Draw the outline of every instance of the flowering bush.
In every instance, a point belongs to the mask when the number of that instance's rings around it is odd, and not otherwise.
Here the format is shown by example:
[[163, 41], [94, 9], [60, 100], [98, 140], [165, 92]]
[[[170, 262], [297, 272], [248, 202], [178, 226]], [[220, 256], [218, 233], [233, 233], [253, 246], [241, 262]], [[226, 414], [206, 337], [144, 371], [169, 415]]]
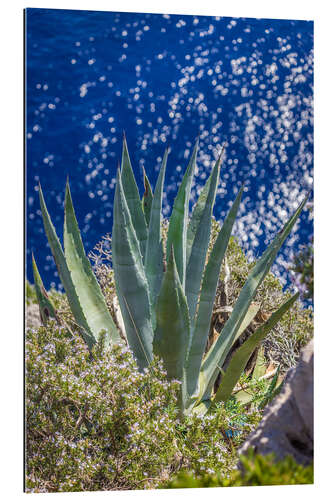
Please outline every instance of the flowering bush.
[[[228, 476], [238, 460], [231, 441], [225, 437], [224, 430], [237, 424], [238, 414], [222, 407], [206, 417], [194, 416], [180, 421], [176, 407], [179, 385], [177, 381], [167, 381], [165, 372], [159, 361], [155, 360], [150, 370], [143, 373], [139, 372], [128, 349], [116, 347], [110, 351], [104, 349], [102, 339], [90, 354], [83, 340], [77, 335], [73, 336], [65, 329], [50, 321], [47, 326], [36, 330], [28, 329], [26, 337], [26, 492], [84, 491], [152, 488], [180, 470], [186, 470], [198, 474], [219, 472]], [[261, 415], [256, 411], [243, 415], [243, 437], [237, 437], [234, 445], [243, 440], [259, 421]]]
[[[209, 478], [218, 474], [219, 486], [232, 480], [237, 460], [236, 449], [258, 423], [261, 417], [258, 407], [266, 390], [264, 381], [252, 382], [248, 388], [252, 395], [254, 403], [245, 407], [232, 400], [203, 417], [192, 415], [181, 420], [177, 412], [178, 381], [169, 382], [160, 362], [155, 359], [150, 370], [140, 374], [128, 349], [117, 347], [108, 352], [103, 348], [103, 338], [90, 353], [80, 336], [65, 295], [54, 290], [49, 292], [60, 317], [74, 334], [50, 321], [46, 327], [26, 331], [26, 492], [86, 491], [153, 488], [167, 483], [172, 477]], [[264, 341], [266, 357], [280, 364], [283, 371], [296, 363], [300, 349], [313, 335], [312, 310], [303, 308], [296, 303]], [[227, 290], [228, 304], [233, 305], [253, 263], [249, 263], [235, 238], [231, 238], [227, 252], [227, 259], [230, 270]], [[115, 291], [108, 235], [92, 256], [95, 263], [95, 271], [111, 313], [115, 319], [114, 303]], [[277, 278], [270, 272], [259, 289], [256, 300], [262, 304], [262, 310], [270, 312], [287, 296]], [[221, 298], [225, 290], [225, 269], [222, 269], [216, 299], [216, 310], [220, 307]], [[36, 302], [34, 289], [27, 283], [27, 304]], [[217, 222], [213, 220], [212, 244], [216, 235]], [[220, 331], [219, 321], [215, 321], [215, 327]]]

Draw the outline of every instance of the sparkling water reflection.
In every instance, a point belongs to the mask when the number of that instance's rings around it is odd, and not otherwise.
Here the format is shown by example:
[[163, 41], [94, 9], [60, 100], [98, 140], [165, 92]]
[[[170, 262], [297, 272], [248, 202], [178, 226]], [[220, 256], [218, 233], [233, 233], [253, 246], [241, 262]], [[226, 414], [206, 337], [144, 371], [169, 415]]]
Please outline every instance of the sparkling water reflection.
[[[74, 203], [85, 246], [89, 252], [104, 233], [112, 231], [112, 208], [117, 162], [120, 158], [122, 131], [126, 133], [135, 173], [142, 193], [142, 166], [154, 186], [166, 144], [171, 147], [167, 172], [163, 214], [169, 215], [172, 202], [196, 136], [200, 133], [200, 149], [192, 202], [203, 184], [222, 145], [227, 144], [214, 214], [218, 220], [222, 220], [242, 183], [246, 180], [246, 191], [234, 231], [251, 258], [258, 255], [312, 186], [313, 180], [313, 23], [305, 21], [242, 19], [215, 17], [27, 9], [27, 276], [32, 279], [30, 259], [34, 250], [45, 284], [58, 283], [57, 275], [43, 231], [38, 202], [38, 180], [42, 184], [48, 206], [58, 233], [62, 236], [64, 187], [69, 174]], [[286, 263], [299, 244], [307, 241], [312, 229], [310, 212], [304, 212], [301, 222], [286, 243], [275, 264], [275, 270], [286, 280]]]

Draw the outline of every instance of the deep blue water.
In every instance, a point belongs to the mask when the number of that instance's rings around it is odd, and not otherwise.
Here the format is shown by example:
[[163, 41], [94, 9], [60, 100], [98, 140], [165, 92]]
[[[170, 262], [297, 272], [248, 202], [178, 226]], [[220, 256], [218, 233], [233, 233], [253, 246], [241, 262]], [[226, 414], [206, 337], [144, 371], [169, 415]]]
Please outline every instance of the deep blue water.
[[[218, 220], [222, 220], [242, 183], [246, 181], [247, 190], [234, 231], [249, 256], [258, 256], [311, 187], [313, 178], [313, 23], [308, 21], [265, 20], [257, 19], [34, 9], [26, 9], [26, 126], [27, 276], [32, 280], [30, 251], [34, 251], [45, 285], [59, 282], [43, 230], [36, 185], [41, 182], [47, 204], [58, 234], [62, 239], [64, 190], [67, 174], [69, 176], [74, 204], [85, 247], [88, 253], [105, 233], [112, 232], [112, 209], [117, 162], [121, 156], [122, 130], [126, 132], [129, 149], [139, 188], [143, 192], [141, 171], [143, 165], [154, 186], [163, 153], [167, 143], [171, 148], [166, 178], [164, 214], [169, 215], [173, 199], [196, 137], [200, 133], [200, 149], [192, 202], [208, 174], [222, 144], [227, 144], [214, 214]], [[312, 230], [310, 211], [305, 211], [299, 223], [279, 254], [274, 270], [287, 280], [286, 264], [301, 243], [307, 242]]]

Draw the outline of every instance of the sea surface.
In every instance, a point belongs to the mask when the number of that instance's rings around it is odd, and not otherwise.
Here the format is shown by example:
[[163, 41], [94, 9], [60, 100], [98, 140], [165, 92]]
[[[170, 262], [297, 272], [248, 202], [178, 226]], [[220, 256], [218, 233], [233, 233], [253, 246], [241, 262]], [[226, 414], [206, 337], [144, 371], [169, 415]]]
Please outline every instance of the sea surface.
[[[250, 259], [257, 258], [313, 185], [313, 23], [308, 21], [144, 14], [43, 9], [26, 9], [26, 258], [28, 280], [32, 281], [31, 255], [33, 251], [46, 288], [60, 284], [43, 228], [38, 198], [38, 181], [42, 186], [46, 202], [58, 235], [62, 240], [64, 191], [67, 175], [70, 183], [74, 205], [87, 254], [105, 234], [112, 232], [112, 211], [117, 165], [121, 158], [122, 135], [125, 130], [132, 163], [141, 194], [143, 193], [142, 166], [154, 187], [166, 145], [171, 148], [165, 182], [164, 215], [169, 216], [173, 200], [198, 134], [201, 140], [191, 201], [192, 206], [224, 143], [224, 159], [214, 212], [216, 219], [222, 222], [243, 181], [246, 189], [234, 232]], [[312, 236], [313, 228], [311, 209], [305, 211], [277, 257], [274, 270], [286, 284], [290, 283], [289, 264], [293, 254]]]

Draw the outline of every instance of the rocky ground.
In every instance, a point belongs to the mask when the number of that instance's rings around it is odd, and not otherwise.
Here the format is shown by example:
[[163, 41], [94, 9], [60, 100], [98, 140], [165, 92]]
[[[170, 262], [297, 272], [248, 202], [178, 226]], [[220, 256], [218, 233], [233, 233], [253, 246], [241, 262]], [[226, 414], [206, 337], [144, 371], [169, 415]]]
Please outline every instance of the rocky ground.
[[298, 463], [306, 465], [313, 461], [313, 361], [314, 355], [312, 339], [303, 350], [298, 365], [287, 373], [284, 387], [281, 393], [267, 408], [263, 418], [258, 427], [249, 437], [239, 451], [240, 455], [253, 446], [256, 453], [265, 455], [274, 452], [279, 460], [288, 455], [293, 456]]

